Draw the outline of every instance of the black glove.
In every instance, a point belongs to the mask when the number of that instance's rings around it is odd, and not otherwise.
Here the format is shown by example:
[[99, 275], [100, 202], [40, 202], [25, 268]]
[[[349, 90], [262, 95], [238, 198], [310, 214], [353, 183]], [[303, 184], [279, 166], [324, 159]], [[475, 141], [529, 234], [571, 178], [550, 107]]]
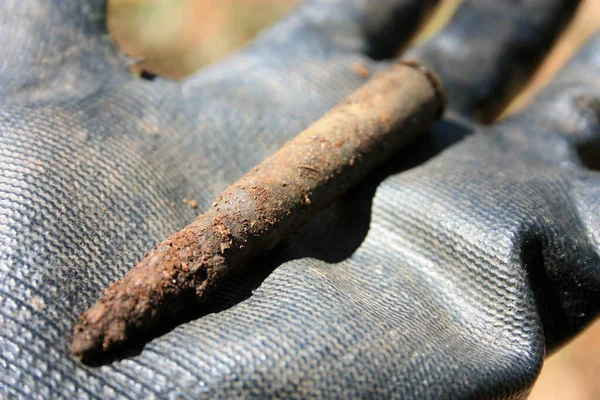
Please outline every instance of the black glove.
[[[154, 244], [191, 222], [199, 210], [206, 209], [218, 193], [364, 82], [354, 69], [359, 63], [373, 73], [387, 65], [435, 1], [411, 0], [311, 0], [249, 47], [183, 83], [134, 79], [104, 37], [102, 0], [2, 0], [0, 8], [0, 391], [4, 397], [75, 398], [228, 398], [232, 397], [413, 398], [517, 398], [525, 395], [538, 374], [545, 353], [579, 332], [598, 313], [600, 280], [600, 176], [583, 165], [579, 153], [585, 154], [588, 164], [597, 163], [600, 123], [600, 37], [596, 38], [525, 112], [492, 128], [471, 123], [495, 117], [540, 60], [575, 7], [574, 0], [466, 0], [447, 29], [410, 55], [434, 66], [448, 87], [451, 111], [444, 121], [270, 254], [262, 256], [212, 298], [202, 314], [189, 315], [187, 324], [166, 328], [135, 355], [98, 367], [86, 367], [70, 356], [70, 330], [79, 313], [93, 303], [108, 284], [124, 275]], [[183, 198], [195, 198], [201, 203], [197, 211], [182, 203]]]

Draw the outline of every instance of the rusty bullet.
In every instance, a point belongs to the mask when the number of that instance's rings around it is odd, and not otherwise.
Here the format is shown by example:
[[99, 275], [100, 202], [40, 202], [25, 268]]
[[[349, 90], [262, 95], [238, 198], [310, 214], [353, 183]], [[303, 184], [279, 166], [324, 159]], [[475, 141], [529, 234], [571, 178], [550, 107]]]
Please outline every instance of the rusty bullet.
[[270, 250], [317, 212], [334, 200], [419, 134], [425, 132], [446, 108], [444, 90], [438, 76], [420, 63], [403, 61], [395, 64], [370, 80], [338, 105], [219, 195], [208, 211], [200, 216], [191, 224], [159, 244], [121, 280], [110, 285], [101, 299], [81, 315], [73, 334], [72, 353], [83, 360], [90, 360], [119, 346], [187, 307], [203, 302], [236, 268], [257, 254]]

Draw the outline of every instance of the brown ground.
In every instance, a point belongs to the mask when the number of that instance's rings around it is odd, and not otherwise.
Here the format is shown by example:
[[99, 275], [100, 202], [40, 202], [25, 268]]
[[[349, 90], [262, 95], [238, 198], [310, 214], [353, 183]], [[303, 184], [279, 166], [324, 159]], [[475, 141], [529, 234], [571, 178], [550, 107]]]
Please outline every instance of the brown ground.
[[[243, 45], [264, 27], [285, 13], [300, 0], [109, 0], [109, 28], [113, 37], [124, 52], [141, 60], [139, 68], [146, 68], [161, 75], [179, 78]], [[573, 342], [548, 359], [529, 399], [533, 400], [556, 399], [590, 400], [600, 398], [600, 320]], [[584, 0], [576, 17], [545, 62], [543, 67], [527, 86], [527, 90], [515, 100], [508, 113], [517, 111], [549, 80], [590, 34], [600, 27], [600, 0]], [[429, 36], [450, 18], [460, 0], [442, 0], [445, 6], [436, 15], [432, 24], [424, 28], [418, 41]]]
[[200, 67], [220, 58], [232, 50], [241, 46], [262, 29], [283, 15], [299, 1], [295, 0], [109, 0], [109, 10], [108, 27], [114, 39], [125, 53], [141, 61], [140, 66], [160, 75], [175, 78], [180, 78], [189, 74]]

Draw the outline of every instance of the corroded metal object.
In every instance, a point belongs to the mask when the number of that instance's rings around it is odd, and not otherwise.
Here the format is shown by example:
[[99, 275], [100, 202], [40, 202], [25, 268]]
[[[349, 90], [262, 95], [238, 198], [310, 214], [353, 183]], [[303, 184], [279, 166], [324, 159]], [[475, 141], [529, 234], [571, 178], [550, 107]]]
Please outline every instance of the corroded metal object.
[[422, 65], [414, 62], [399, 62], [370, 81], [219, 195], [208, 211], [191, 224], [159, 244], [120, 281], [113, 283], [98, 302], [82, 314], [74, 332], [72, 351], [77, 357], [85, 360], [109, 351], [153, 327], [163, 318], [172, 316], [189, 305], [204, 301], [237, 267], [259, 253], [272, 249], [288, 235], [306, 222], [313, 215], [363, 178], [377, 166], [429, 127], [442, 114], [445, 107], [445, 94], [438, 76]]

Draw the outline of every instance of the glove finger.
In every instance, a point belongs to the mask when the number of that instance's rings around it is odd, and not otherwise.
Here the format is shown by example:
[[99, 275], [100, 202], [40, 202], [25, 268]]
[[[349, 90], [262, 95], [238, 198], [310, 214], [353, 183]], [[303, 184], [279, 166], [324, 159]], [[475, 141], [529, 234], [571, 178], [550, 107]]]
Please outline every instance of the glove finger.
[[264, 37], [257, 42], [268, 48], [284, 44], [285, 38], [298, 35], [302, 31], [320, 36], [323, 41], [334, 43], [337, 47], [350, 52], [362, 53], [373, 59], [381, 59], [390, 58], [394, 56], [419, 25], [423, 17], [439, 0], [414, 1], [410, 0], [383, 0], [375, 3], [358, 0], [344, 0], [340, 1], [320, 0], [311, 0], [300, 6], [290, 19], [296, 20], [278, 32], [284, 36], [275, 35], [272, 31], [269, 37]]
[[208, 143], [225, 143], [215, 149], [220, 158], [230, 158], [236, 167], [236, 177], [256, 165], [363, 83], [380, 66], [377, 60], [393, 56], [405, 45], [420, 22], [438, 0], [389, 0], [373, 2], [358, 0], [312, 0], [303, 4], [285, 19], [259, 36], [250, 46], [215, 65], [200, 72], [182, 84], [183, 100], [190, 109], [201, 110], [195, 113], [191, 112], [191, 124], [201, 127], [211, 126], [200, 133]]
[[520, 113], [499, 125], [504, 140], [520, 143], [519, 150], [526, 157], [561, 166], [582, 166], [582, 154], [584, 163], [597, 168], [600, 142], [600, 31], [588, 41], [588, 42], [540, 94], [535, 97], [530, 105]]
[[76, 100], [86, 97], [111, 81], [128, 80], [131, 76], [123, 66], [124, 62], [111, 46], [104, 24], [105, 8], [105, 0], [3, 0], [0, 4], [0, 103], [12, 103], [25, 104], [33, 102], [45, 101], [51, 98]]
[[[591, 39], [524, 111], [499, 125], [496, 134], [489, 138], [511, 154], [513, 165], [534, 164], [539, 172], [551, 167], [552, 174], [542, 179], [553, 182], [546, 195], [549, 204], [554, 204], [555, 211], [544, 225], [549, 225], [548, 231], [536, 245], [528, 246], [530, 261], [528, 265], [545, 331], [547, 348], [552, 351], [565, 341], [579, 332], [598, 316], [600, 300], [600, 221], [598, 217], [600, 208], [600, 178], [599, 173], [584, 167], [597, 168], [600, 157], [600, 31]], [[522, 174], [530, 181], [541, 174], [530, 171]], [[543, 258], [538, 255], [543, 249]]]
[[454, 18], [446, 28], [422, 46], [408, 52], [409, 57], [419, 58], [439, 72], [447, 89], [450, 109], [483, 122], [493, 120], [533, 71], [550, 48], [563, 27], [572, 15], [579, 1], [564, 0], [505, 1], [489, 0], [467, 0], [459, 7]]

